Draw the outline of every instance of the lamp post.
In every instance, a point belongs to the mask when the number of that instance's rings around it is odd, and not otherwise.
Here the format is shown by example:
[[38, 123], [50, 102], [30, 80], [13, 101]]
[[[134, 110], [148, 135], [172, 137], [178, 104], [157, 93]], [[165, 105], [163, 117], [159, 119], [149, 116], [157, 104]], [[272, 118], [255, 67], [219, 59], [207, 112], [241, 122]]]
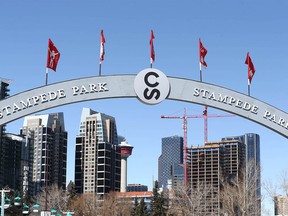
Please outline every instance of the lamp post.
[[1, 216], [4, 216], [4, 207], [5, 197], [5, 193], [10, 192], [10, 190], [8, 190], [2, 189], [1, 192]]

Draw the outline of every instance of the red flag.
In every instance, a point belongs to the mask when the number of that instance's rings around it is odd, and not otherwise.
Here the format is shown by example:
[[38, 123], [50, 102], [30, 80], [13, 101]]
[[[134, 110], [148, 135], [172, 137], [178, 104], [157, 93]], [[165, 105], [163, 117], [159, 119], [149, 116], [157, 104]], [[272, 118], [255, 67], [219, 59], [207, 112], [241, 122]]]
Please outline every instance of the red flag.
[[150, 63], [152, 64], [155, 60], [155, 54], [153, 40], [155, 38], [154, 35], [153, 30], [151, 30], [150, 45]]
[[201, 42], [200, 38], [199, 40], [199, 50], [200, 62], [203, 66], [207, 67], [207, 64], [204, 59], [208, 51], [207, 50], [203, 45]]
[[105, 50], [104, 47], [105, 39], [103, 30], [101, 30], [100, 39], [100, 64], [104, 59]]
[[49, 37], [48, 44], [48, 49], [47, 62], [46, 67], [51, 69], [55, 71], [56, 73], [56, 68], [60, 57], [60, 53], [53, 43]]
[[249, 52], [248, 51], [247, 56], [245, 62], [246, 65], [247, 63], [248, 67], [248, 84], [250, 84], [254, 75], [255, 71], [256, 71], [253, 64], [251, 59], [250, 56]]

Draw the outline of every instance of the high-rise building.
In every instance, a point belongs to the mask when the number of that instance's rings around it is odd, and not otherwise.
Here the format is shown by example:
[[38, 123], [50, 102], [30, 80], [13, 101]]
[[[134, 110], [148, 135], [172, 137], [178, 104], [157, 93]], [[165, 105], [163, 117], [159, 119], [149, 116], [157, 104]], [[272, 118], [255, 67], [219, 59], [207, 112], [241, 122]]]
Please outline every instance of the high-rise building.
[[173, 166], [174, 168], [176, 163], [176, 165], [181, 164], [183, 164], [183, 138], [179, 136], [172, 136], [168, 137], [162, 138], [162, 152], [159, 158], [158, 159], [158, 181], [159, 187], [165, 188], [167, 185], [168, 180], [172, 180], [173, 178]]
[[288, 215], [288, 196], [275, 196], [274, 199], [274, 206], [275, 216], [283, 216]]
[[66, 185], [66, 171], [67, 149], [67, 132], [65, 131], [64, 120], [64, 115], [60, 112], [61, 113], [46, 114], [42, 115], [30, 116], [25, 117], [23, 127], [21, 130], [21, 134], [26, 136], [28, 138], [32, 139], [33, 145], [33, 163], [29, 165], [29, 170], [32, 174], [32, 181], [34, 185], [34, 194], [37, 194], [40, 190], [41, 187], [49, 186], [53, 184], [56, 184], [64, 189], [65, 189]]
[[21, 149], [21, 156], [20, 177], [20, 182], [21, 186], [20, 189], [22, 196], [22, 198], [27, 199], [31, 198], [31, 195], [35, 194], [33, 180], [33, 175], [32, 170], [31, 172], [33, 166], [34, 148], [34, 140], [31, 136], [30, 131], [29, 134], [25, 136], [22, 136], [24, 135], [18, 137], [18, 140], [21, 140], [22, 144]]
[[172, 188], [177, 189], [183, 188], [184, 184], [184, 171], [183, 164], [178, 164], [174, 163], [172, 169]]
[[[9, 91], [10, 91], [8, 87], [12, 80], [6, 79], [0, 77], [0, 100], [4, 99], [9, 96]], [[1, 138], [3, 134], [4, 131], [5, 133], [5, 125], [0, 125], [0, 144], [1, 142]]]
[[252, 133], [248, 133], [243, 135], [237, 136], [229, 136], [221, 139], [224, 140], [239, 140], [246, 145], [246, 157], [247, 161], [250, 161], [256, 168], [256, 166], [260, 166], [260, 136], [257, 134]]
[[4, 162], [2, 169], [5, 169], [4, 175], [1, 176], [3, 180], [0, 186], [0, 188], [7, 186], [15, 191], [18, 191], [23, 198], [26, 198], [27, 195], [33, 194], [32, 175], [29, 171], [29, 167], [32, 167], [33, 151], [33, 147], [29, 141], [22, 136], [9, 133], [5, 133], [2, 140], [5, 147], [3, 150], [2, 158]]
[[203, 201], [202, 206], [207, 213], [219, 214], [221, 206], [221, 194], [223, 189], [225, 194], [225, 187], [224, 189], [221, 184], [238, 185], [245, 184], [251, 186], [250, 190], [241, 192], [246, 194], [245, 197], [244, 203], [253, 203], [253, 207], [249, 207], [250, 215], [260, 215], [261, 209], [260, 173], [260, 140], [259, 135], [251, 133], [240, 136], [233, 136], [224, 138], [219, 142], [209, 142], [202, 146], [188, 148], [187, 157], [188, 166], [187, 182], [191, 187], [196, 188], [200, 186], [205, 188], [205, 192], [207, 190], [205, 187], [209, 186], [210, 194], [207, 199]]
[[0, 160], [2, 160], [1, 164], [1, 168], [0, 168], [3, 173], [1, 171], [1, 177], [0, 188], [3, 188], [7, 186], [11, 189], [16, 190], [20, 190], [20, 168], [21, 154], [22, 138], [16, 135], [7, 133], [3, 135], [2, 139], [1, 158]]
[[243, 165], [245, 161], [245, 145], [238, 140], [227, 140], [219, 142], [209, 142], [202, 146], [197, 146], [188, 148], [187, 155], [187, 183], [191, 188], [192, 191], [202, 192], [201, 196], [198, 194], [199, 197], [203, 197], [203, 200], [199, 200], [201, 207], [199, 207], [199, 214], [204, 212], [208, 214], [219, 215], [221, 208], [221, 200], [220, 196], [222, 183], [225, 179], [233, 179], [237, 180], [240, 176]]
[[[246, 157], [245, 155], [246, 161], [245, 160], [246, 168], [246, 175], [250, 175], [250, 177], [252, 173], [255, 178], [253, 178], [253, 184], [257, 186], [255, 187], [258, 188], [254, 191], [254, 195], [255, 203], [259, 204], [257, 209], [260, 211], [261, 209], [261, 182], [260, 155], [260, 137], [258, 134], [252, 133], [248, 133], [243, 135], [237, 136], [231, 136], [223, 138], [221, 139], [224, 140], [239, 140], [246, 145]], [[249, 176], [246, 176], [246, 179], [250, 179]], [[259, 212], [258, 215], [260, 214]]]
[[[7, 143], [7, 139], [6, 138], [4, 143], [3, 135], [5, 134], [5, 125], [0, 125], [0, 187], [2, 188], [7, 185], [7, 177], [6, 175], [7, 171], [6, 169], [8, 164], [8, 169], [9, 167], [9, 163], [6, 158], [7, 157], [9, 157], [9, 153], [7, 156], [7, 152], [9, 152], [9, 143]], [[11, 81], [12, 80], [5, 79], [0, 77], [0, 100], [2, 100], [9, 96], [9, 89], [8, 87]]]
[[119, 145], [115, 118], [99, 112], [94, 111], [88, 108], [83, 108], [80, 123], [80, 131], [76, 138], [75, 163], [75, 188], [78, 193], [82, 193], [102, 195], [111, 191], [120, 191], [121, 160], [121, 154]]

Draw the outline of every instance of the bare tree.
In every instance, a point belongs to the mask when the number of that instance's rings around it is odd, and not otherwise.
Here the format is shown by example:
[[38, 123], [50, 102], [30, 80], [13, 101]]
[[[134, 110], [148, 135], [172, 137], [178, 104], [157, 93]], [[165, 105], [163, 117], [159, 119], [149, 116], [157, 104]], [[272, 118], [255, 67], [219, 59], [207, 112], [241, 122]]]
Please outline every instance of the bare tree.
[[274, 183], [273, 184], [271, 180], [266, 180], [266, 181], [262, 183], [262, 186], [267, 193], [266, 193], [268, 200], [274, 204], [275, 205], [277, 205], [277, 196], [288, 196], [288, 172], [283, 170], [279, 178], [278, 177], [279, 181], [280, 182]]
[[48, 187], [47, 190], [44, 188], [37, 197], [37, 198], [36, 202], [40, 205], [42, 209], [45, 209], [47, 205], [47, 210], [55, 209], [61, 211], [66, 211], [69, 200], [69, 196], [67, 192], [61, 188], [57, 187], [59, 186], [55, 184]]
[[133, 207], [133, 200], [127, 197], [120, 197], [118, 193], [114, 192], [112, 192], [105, 195], [104, 198], [102, 205], [102, 211], [101, 215], [104, 216], [126, 216], [131, 215]]
[[191, 216], [218, 215], [219, 205], [220, 204], [219, 199], [219, 194], [217, 193], [218, 189], [215, 187], [202, 183], [198, 183], [197, 187], [190, 188], [184, 186], [180, 188], [172, 190], [170, 197], [169, 214], [176, 215], [183, 215], [183, 216], [187, 215]]
[[223, 214], [231, 215], [248, 216], [261, 216], [261, 203], [260, 184], [259, 167], [255, 167], [253, 163], [248, 162], [240, 171], [239, 176], [232, 179], [225, 184], [223, 186], [221, 193], [222, 210]]
[[101, 198], [92, 194], [83, 194], [75, 197], [71, 203], [71, 204], [69, 207], [70, 210], [75, 212], [77, 214], [75, 215], [80, 215], [91, 216], [100, 215], [102, 202]]
[[288, 195], [288, 173], [287, 171], [283, 171], [281, 177], [281, 181], [282, 179], [280, 186], [280, 188], [287, 197]]
[[124, 198], [126, 197], [119, 197], [117, 193], [113, 192], [104, 195], [103, 197], [95, 196], [92, 194], [84, 194], [79, 196], [75, 198], [73, 202], [71, 203], [70, 210], [73, 210], [78, 215], [93, 216], [97, 215], [102, 216], [130, 216], [133, 208], [133, 202], [129, 199]]

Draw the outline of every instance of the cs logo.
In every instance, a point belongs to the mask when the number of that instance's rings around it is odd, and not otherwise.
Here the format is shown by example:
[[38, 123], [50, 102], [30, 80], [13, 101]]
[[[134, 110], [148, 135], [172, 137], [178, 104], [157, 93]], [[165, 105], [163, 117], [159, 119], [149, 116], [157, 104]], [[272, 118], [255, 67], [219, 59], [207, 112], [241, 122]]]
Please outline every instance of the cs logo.
[[160, 103], [162, 101], [167, 97], [170, 91], [170, 86], [169, 81], [165, 74], [159, 70], [157, 69], [151, 68], [147, 68], [138, 73], [134, 81], [134, 89], [136, 93], [136, 94], [141, 101], [147, 104], [151, 104], [151, 105]]

